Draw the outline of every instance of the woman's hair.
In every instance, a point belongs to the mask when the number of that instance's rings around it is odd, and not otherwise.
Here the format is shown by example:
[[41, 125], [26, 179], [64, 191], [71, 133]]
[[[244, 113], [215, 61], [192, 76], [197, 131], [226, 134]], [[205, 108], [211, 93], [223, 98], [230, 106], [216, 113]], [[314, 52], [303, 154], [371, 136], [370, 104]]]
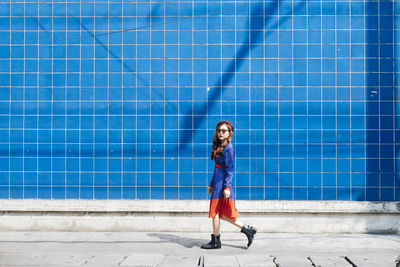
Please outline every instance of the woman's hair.
[[[221, 123], [219, 124], [218, 124], [214, 134], [213, 143], [212, 147], [213, 149], [211, 153], [211, 160], [215, 159], [214, 158], [214, 153], [217, 148], [220, 147], [220, 150], [216, 153], [216, 157], [220, 157], [222, 154], [223, 149], [230, 143], [233, 137], [233, 133], [232, 129], [230, 125], [226, 123]], [[223, 125], [227, 126], [227, 127], [229, 131], [229, 135], [227, 141], [228, 142], [224, 145], [221, 145], [221, 142], [219, 138], [218, 137], [218, 129]]]

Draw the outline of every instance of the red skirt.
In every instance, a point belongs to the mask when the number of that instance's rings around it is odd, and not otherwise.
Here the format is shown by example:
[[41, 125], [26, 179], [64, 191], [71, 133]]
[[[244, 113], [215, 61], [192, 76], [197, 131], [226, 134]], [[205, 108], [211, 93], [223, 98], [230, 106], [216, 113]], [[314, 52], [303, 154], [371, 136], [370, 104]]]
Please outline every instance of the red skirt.
[[236, 221], [240, 215], [237, 210], [235, 206], [235, 200], [233, 199], [219, 198], [221, 199], [211, 199], [210, 201], [209, 218], [213, 218], [217, 215], [219, 214], [220, 219], [223, 215], [224, 216], [231, 219], [231, 220]]

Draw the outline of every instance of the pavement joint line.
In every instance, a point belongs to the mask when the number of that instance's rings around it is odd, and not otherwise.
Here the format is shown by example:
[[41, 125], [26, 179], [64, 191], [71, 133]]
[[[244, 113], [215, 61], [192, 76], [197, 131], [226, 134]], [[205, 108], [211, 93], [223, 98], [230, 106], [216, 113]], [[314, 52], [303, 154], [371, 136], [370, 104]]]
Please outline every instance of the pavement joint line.
[[319, 265], [317, 266], [311, 258], [309, 255], [307, 258], [311, 263], [312, 266], [315, 267], [321, 267]]
[[127, 259], [129, 255], [125, 256], [124, 256], [122, 260], [118, 263], [118, 267], [119, 266]]
[[359, 267], [354, 263], [346, 256], [342, 257], [353, 267]]
[[200, 256], [198, 260], [198, 264], [197, 267], [204, 267], [204, 256]]
[[277, 266], [275, 267], [281, 267], [279, 263], [276, 261], [277, 259], [275, 256], [271, 256], [274, 264]]

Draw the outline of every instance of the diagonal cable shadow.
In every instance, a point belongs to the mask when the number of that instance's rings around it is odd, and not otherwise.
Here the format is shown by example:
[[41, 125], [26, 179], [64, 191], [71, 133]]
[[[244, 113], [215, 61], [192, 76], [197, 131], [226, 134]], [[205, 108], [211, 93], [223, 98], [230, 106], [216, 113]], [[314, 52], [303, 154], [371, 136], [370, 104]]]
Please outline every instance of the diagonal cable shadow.
[[[74, 17], [74, 19], [78, 21], [82, 28], [89, 33], [90, 36], [95, 38], [96, 42], [97, 43], [101, 45], [105, 50], [107, 50], [112, 57], [117, 60], [123, 65], [124, 69], [126, 69], [130, 72], [136, 73], [136, 70], [134, 70], [128, 65], [119, 57], [106, 45], [100, 41], [100, 39], [83, 24], [82, 23], [81, 21]], [[146, 86], [150, 86], [148, 82], [144, 79], [137, 75], [139, 80]]]
[[[136, 73], [137, 75], [137, 79], [140, 80], [145, 87], [150, 87], [150, 85], [148, 81], [139, 76], [139, 75], [137, 71], [133, 69], [122, 60], [106, 45], [102, 43], [96, 35], [92, 32], [84, 25], [82, 24], [80, 20], [79, 21], [79, 22], [82, 28], [86, 30], [91, 36], [95, 38], [96, 42], [100, 44], [104, 49], [108, 51], [111, 56], [117, 60], [123, 65], [124, 69], [126, 69], [130, 72]], [[145, 155], [149, 154], [147, 149], [142, 149], [142, 147], [141, 146], [137, 146], [137, 155]], [[159, 99], [163, 99], [164, 96], [163, 96], [159, 93], [157, 91], [153, 91], [152, 94], [158, 94]]]
[[[134, 31], [145, 29], [150, 29], [154, 27], [181, 22], [198, 18], [206, 17], [210, 15], [218, 15], [219, 13], [220, 12], [217, 13], [205, 15], [195, 16], [194, 17], [190, 16], [187, 17], [182, 19], [172, 20], [174, 21], [155, 23], [157, 24], [146, 25], [138, 27], [119, 30], [102, 33], [94, 35], [93, 37], [97, 37], [107, 35], [117, 34], [125, 32]], [[156, 11], [158, 7], [156, 7], [151, 10], [151, 14], [150, 13], [147, 17], [148, 21], [151, 21], [151, 17], [154, 11], [155, 12]], [[85, 39], [93, 36], [87, 36], [86, 37], [74, 38], [70, 40]], [[258, 3], [262, 3], [266, 0], [261, 0], [251, 3], [254, 4]], [[136, 2], [124, 2], [127, 3], [138, 3]], [[225, 10], [225, 11], [229, 10], [233, 10], [234, 8], [230, 9]]]
[[30, 18], [39, 26], [39, 28], [46, 32], [50, 32], [50, 30], [48, 30], [39, 22], [39, 18], [41, 17], [35, 17], [30, 15], [26, 16]]

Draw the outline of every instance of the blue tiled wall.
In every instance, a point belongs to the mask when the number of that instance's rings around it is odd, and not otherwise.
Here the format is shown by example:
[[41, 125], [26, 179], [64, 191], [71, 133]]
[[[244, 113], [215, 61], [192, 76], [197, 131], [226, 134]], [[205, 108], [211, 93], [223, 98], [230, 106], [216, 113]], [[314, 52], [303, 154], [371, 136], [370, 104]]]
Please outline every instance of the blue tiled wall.
[[215, 168], [209, 157], [215, 125], [219, 120], [230, 120], [235, 126], [236, 171], [235, 182], [237, 199], [264, 200], [400, 200], [400, 180], [398, 172], [398, 161], [400, 133], [398, 129], [398, 53], [400, 1], [306, 1], [274, 0], [256, 1], [116, 0], [32, 0], [28, 1], [0, 0], [0, 198], [91, 199], [207, 199], [206, 188]]

